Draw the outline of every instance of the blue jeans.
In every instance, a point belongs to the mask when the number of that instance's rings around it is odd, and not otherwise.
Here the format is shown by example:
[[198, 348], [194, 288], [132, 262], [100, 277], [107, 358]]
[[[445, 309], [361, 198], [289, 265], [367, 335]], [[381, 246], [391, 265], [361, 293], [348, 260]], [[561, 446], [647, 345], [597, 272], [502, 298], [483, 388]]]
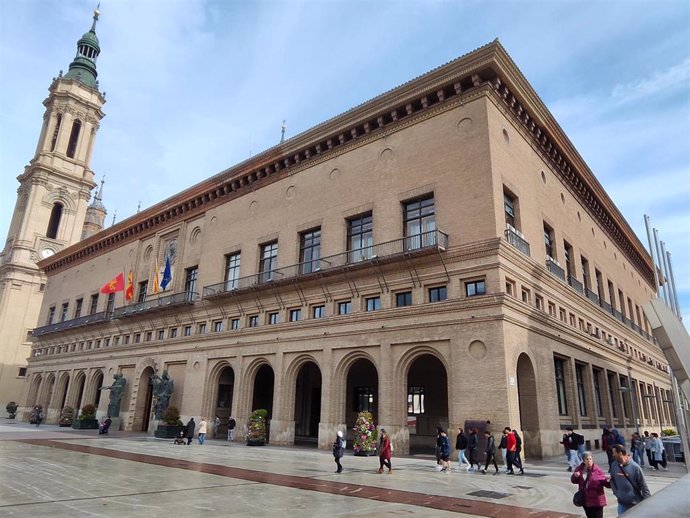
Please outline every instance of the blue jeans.
[[619, 517], [623, 515], [626, 511], [634, 507], [634, 504], [624, 504], [618, 503], [617, 509], [618, 515]]
[[199, 444], [203, 445], [205, 440], [205, 433], [199, 433], [198, 436], [198, 440]]
[[633, 448], [633, 459], [639, 466], [644, 467], [644, 451], [643, 449]]

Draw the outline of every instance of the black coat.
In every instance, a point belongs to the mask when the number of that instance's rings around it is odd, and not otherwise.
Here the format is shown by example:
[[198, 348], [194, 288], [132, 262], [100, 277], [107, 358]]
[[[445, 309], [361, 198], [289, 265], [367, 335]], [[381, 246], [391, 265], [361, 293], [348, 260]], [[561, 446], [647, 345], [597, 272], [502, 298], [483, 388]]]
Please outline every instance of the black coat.
[[469, 447], [470, 451], [475, 450], [477, 449], [478, 445], [478, 439], [477, 434], [473, 432], [473, 433], [470, 434], [469, 441]]
[[456, 449], [459, 450], [464, 450], [468, 447], [468, 442], [467, 437], [463, 434], [465, 433], [460, 433], [457, 435], [456, 442]]
[[196, 424], [193, 419], [190, 419], [186, 426], [186, 437], [191, 438], [189, 437], [193, 438], [196, 426]]

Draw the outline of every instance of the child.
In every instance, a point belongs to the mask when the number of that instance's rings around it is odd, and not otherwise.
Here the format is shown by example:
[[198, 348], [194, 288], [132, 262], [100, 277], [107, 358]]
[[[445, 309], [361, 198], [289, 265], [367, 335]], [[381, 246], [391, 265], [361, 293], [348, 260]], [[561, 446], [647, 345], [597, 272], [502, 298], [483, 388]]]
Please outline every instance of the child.
[[183, 445], [186, 443], [185, 438], [186, 440], [185, 434], [185, 430], [183, 430], [179, 432], [174, 441], [175, 446], [176, 445]]

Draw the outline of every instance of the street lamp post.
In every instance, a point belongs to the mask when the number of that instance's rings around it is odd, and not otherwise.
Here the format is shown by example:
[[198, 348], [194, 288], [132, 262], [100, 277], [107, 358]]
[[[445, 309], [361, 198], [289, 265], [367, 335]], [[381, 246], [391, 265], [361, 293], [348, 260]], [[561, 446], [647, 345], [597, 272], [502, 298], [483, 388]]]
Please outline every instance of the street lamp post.
[[630, 397], [632, 416], [634, 423], [636, 432], [639, 434], [639, 425], [637, 416], [636, 405], [637, 401], [636, 400], [634, 387], [631, 383], [630, 375], [628, 375], [628, 382], [629, 386], [627, 387], [622, 386], [619, 388], [620, 392], [625, 393], [629, 393]]

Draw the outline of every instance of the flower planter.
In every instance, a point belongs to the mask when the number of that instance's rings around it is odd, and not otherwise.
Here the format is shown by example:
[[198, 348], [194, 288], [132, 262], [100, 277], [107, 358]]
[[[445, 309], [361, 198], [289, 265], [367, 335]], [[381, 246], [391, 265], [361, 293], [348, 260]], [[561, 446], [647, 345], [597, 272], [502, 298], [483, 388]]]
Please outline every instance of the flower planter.
[[369, 451], [358, 451], [354, 452], [354, 456], [376, 456], [377, 454], [376, 450], [371, 450]]
[[153, 435], [157, 438], [172, 439], [176, 438], [185, 428], [185, 425], [173, 425], [159, 424]]
[[265, 441], [263, 440], [257, 440], [247, 439], [246, 441], [246, 445], [249, 446], [263, 446], [265, 445]]
[[68, 421], [70, 422], [61, 422], [57, 425], [60, 427], [70, 427], [73, 425], [73, 421]]
[[99, 429], [99, 423], [97, 419], [83, 419], [81, 420], [77, 419], [72, 424], [72, 429]]

